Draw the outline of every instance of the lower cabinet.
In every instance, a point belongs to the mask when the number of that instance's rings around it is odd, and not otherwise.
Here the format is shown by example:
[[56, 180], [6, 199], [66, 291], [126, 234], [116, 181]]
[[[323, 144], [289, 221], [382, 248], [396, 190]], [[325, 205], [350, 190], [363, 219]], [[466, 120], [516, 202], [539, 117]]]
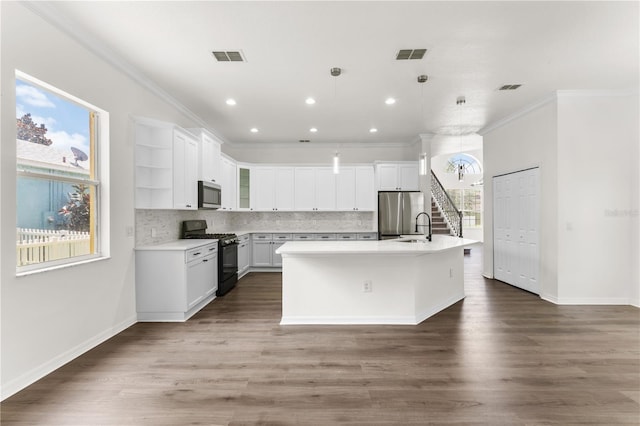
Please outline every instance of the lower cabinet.
[[282, 267], [282, 256], [278, 254], [275, 251], [292, 238], [292, 234], [253, 234], [252, 249], [252, 267]]
[[250, 259], [251, 249], [251, 243], [249, 234], [239, 236], [238, 255], [238, 278], [240, 278], [246, 274], [248, 270], [251, 265]]
[[136, 249], [136, 305], [139, 321], [185, 321], [214, 299], [218, 281], [218, 262], [217, 243], [207, 243], [203, 241], [202, 245], [186, 246], [184, 242], [172, 243], [144, 248]]

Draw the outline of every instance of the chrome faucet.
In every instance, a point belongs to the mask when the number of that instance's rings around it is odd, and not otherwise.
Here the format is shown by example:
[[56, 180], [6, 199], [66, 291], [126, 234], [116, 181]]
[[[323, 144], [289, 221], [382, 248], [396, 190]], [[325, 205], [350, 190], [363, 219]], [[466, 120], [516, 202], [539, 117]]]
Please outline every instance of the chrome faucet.
[[421, 215], [425, 215], [428, 219], [428, 227], [429, 231], [427, 237], [427, 241], [432, 241], [432, 224], [430, 216], [425, 212], [420, 212], [416, 217], [415, 222], [416, 220], [415, 231], [417, 234], [418, 232], [418, 227], [421, 226], [423, 227], [427, 225], [419, 225], [418, 223], [418, 219]]

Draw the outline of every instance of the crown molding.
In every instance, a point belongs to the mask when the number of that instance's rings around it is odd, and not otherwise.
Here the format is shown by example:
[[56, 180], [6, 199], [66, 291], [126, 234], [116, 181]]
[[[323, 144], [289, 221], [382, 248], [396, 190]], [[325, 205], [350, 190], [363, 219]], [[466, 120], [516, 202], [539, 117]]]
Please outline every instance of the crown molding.
[[499, 128], [525, 115], [550, 103], [557, 100], [557, 95], [555, 91], [545, 97], [515, 112], [484, 127], [477, 131], [477, 134], [483, 136], [490, 132]]
[[23, 6], [49, 23], [100, 58], [129, 77], [137, 83], [151, 92], [172, 106], [186, 117], [213, 134], [217, 138], [224, 142], [229, 142], [210, 129], [208, 124], [199, 116], [149, 78], [91, 34], [79, 30], [77, 25], [62, 14], [48, 2], [29, 0], [20, 2]]
[[616, 97], [637, 96], [639, 92], [638, 88], [615, 90], [558, 90], [535, 102], [519, 110], [480, 129], [477, 133], [482, 136], [507, 124], [549, 103], [562, 98], [574, 98], [579, 97], [583, 98], [590, 97]]

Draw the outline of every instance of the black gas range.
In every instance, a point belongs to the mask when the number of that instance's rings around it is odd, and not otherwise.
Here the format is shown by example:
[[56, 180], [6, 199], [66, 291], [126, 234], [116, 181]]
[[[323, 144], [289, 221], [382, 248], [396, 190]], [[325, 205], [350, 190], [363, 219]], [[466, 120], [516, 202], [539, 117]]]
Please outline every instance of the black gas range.
[[216, 293], [217, 296], [223, 296], [235, 287], [237, 281], [238, 263], [237, 249], [238, 245], [238, 239], [236, 234], [228, 233], [218, 233], [210, 234], [206, 232], [207, 225], [205, 220], [187, 220], [182, 222], [181, 239], [218, 239], [218, 289]]

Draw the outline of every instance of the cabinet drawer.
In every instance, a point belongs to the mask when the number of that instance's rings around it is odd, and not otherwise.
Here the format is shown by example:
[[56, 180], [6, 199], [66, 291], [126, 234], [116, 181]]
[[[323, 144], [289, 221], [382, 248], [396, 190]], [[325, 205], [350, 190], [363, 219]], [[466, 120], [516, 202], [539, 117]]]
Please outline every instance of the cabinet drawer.
[[293, 234], [293, 240], [298, 240], [303, 241], [308, 240], [315, 240], [315, 235], [313, 234]]
[[274, 233], [273, 236], [273, 240], [276, 241], [288, 240], [292, 240], [292, 234], [276, 233]]
[[246, 234], [238, 236], [238, 240], [240, 244], [241, 243], [248, 242], [250, 238], [250, 234]]
[[357, 234], [353, 233], [339, 233], [341, 234], [337, 234], [337, 240], [356, 240], [357, 238]]
[[361, 233], [357, 234], [357, 239], [360, 240], [377, 240], [377, 233]]
[[207, 244], [207, 245], [187, 250], [185, 253], [185, 262], [187, 263], [198, 260], [206, 256], [217, 252], [217, 243]]
[[329, 240], [336, 240], [336, 234], [315, 234], [315, 240], [320, 240], [324, 241]]
[[252, 234], [252, 239], [255, 241], [271, 241], [273, 238], [273, 234], [267, 233], [256, 233]]

